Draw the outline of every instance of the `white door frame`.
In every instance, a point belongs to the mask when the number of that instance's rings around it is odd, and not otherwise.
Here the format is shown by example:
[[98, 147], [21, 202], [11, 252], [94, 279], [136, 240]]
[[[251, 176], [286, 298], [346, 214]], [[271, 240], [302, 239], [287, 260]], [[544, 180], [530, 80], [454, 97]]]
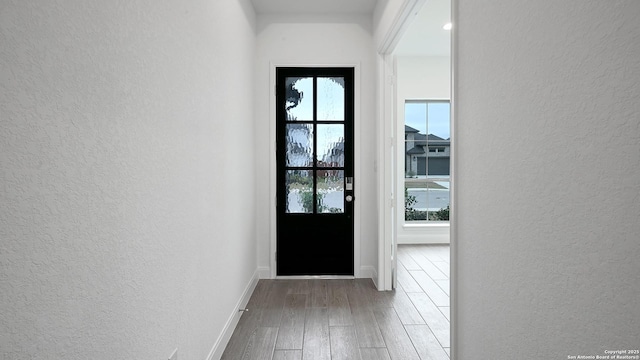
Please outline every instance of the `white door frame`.
[[395, 286], [396, 253], [397, 247], [395, 228], [397, 224], [396, 219], [394, 178], [397, 171], [395, 158], [394, 143], [396, 116], [395, 64], [391, 54], [406, 29], [426, 0], [405, 0], [378, 49], [378, 122], [377, 126], [378, 136], [378, 222], [379, 245], [378, 250], [378, 274], [377, 285], [379, 290], [392, 290]]
[[395, 116], [394, 106], [395, 100], [394, 89], [395, 75], [393, 69], [391, 55], [387, 54], [378, 54], [377, 62], [378, 70], [378, 91], [377, 145], [378, 204], [378, 277], [376, 283], [378, 290], [392, 290], [395, 283], [394, 277], [396, 265], [395, 260], [395, 251], [394, 180], [394, 163], [393, 158], [394, 150], [393, 131], [395, 127]]
[[[395, 116], [389, 107], [394, 107], [396, 99], [393, 89], [393, 82], [387, 81], [390, 70], [393, 76], [393, 68], [389, 66], [389, 55], [393, 50], [418, 8], [424, 4], [425, 0], [405, 0], [391, 27], [378, 50], [378, 99], [379, 103], [378, 116], [378, 187], [379, 205], [378, 209], [379, 233], [378, 290], [391, 290], [394, 267], [394, 256], [396, 247], [393, 228], [395, 226], [392, 206], [393, 202], [393, 176], [397, 162], [393, 162], [393, 125], [395, 121]], [[457, 320], [458, 316], [457, 279], [457, 201], [455, 181], [457, 174], [457, 161], [456, 122], [457, 107], [456, 96], [457, 48], [458, 38], [456, 26], [458, 16], [457, 12], [458, 6], [457, 0], [451, 0], [451, 20], [454, 26], [451, 32], [451, 94], [450, 98], [451, 108], [451, 146], [450, 165], [451, 169], [450, 202], [451, 206], [450, 219], [450, 257], [451, 261], [450, 288], [450, 301], [451, 319], [450, 323], [451, 359], [457, 358]]]

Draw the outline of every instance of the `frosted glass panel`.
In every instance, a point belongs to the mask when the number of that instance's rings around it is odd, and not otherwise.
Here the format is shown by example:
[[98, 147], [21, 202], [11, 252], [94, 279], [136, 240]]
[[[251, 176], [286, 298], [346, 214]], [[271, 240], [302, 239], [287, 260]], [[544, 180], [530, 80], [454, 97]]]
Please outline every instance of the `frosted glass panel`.
[[292, 123], [286, 125], [286, 167], [308, 167], [313, 166], [313, 126], [309, 124]]
[[317, 138], [318, 145], [317, 149], [318, 153], [317, 164], [318, 167], [344, 167], [344, 125], [340, 124], [318, 124], [317, 129], [318, 133]]
[[314, 120], [313, 115], [313, 78], [309, 77], [287, 77], [285, 81], [286, 101], [286, 113], [288, 121], [303, 120], [309, 121]]
[[345, 112], [345, 104], [344, 77], [319, 77], [317, 80], [317, 90], [318, 120], [333, 120], [340, 121], [344, 120]]
[[313, 182], [312, 171], [308, 170], [286, 170], [286, 213], [313, 213], [314, 204], [313, 201]]
[[344, 171], [340, 170], [321, 170], [317, 172], [317, 213], [344, 213]]

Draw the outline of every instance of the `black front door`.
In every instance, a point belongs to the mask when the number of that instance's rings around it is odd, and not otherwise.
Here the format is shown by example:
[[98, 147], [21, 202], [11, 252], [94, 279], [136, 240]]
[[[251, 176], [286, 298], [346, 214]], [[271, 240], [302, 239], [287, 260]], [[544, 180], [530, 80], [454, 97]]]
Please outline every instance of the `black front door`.
[[277, 92], [276, 100], [277, 154], [277, 275], [354, 275], [353, 216], [353, 176], [354, 68], [276, 68]]

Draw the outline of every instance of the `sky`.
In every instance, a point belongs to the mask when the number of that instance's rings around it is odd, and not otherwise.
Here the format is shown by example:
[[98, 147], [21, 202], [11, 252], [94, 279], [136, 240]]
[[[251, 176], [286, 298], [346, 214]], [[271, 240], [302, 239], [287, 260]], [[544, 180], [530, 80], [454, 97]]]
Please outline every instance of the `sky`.
[[448, 102], [434, 102], [430, 103], [420, 102], [407, 102], [405, 105], [405, 124], [417, 130], [422, 134], [432, 134], [445, 139], [450, 139], [450, 106]]

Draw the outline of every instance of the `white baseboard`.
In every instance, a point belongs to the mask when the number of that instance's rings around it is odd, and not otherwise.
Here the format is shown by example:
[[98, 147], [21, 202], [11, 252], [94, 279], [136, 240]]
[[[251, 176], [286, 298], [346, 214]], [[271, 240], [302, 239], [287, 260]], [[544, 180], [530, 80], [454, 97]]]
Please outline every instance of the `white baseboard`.
[[450, 244], [450, 228], [448, 224], [446, 225], [430, 225], [426, 226], [414, 225], [406, 225], [398, 229], [397, 238], [397, 244]]
[[376, 284], [378, 275], [376, 268], [373, 266], [368, 265], [366, 266], [362, 266], [360, 267], [360, 271], [359, 278], [371, 278]]
[[262, 266], [257, 269], [259, 279], [271, 279], [271, 271], [270, 267], [266, 266]]
[[221, 334], [216, 341], [207, 358], [207, 360], [219, 360], [221, 357], [231, 337], [240, 318], [241, 313], [237, 310], [240, 309], [245, 308], [258, 282], [259, 268], [254, 273], [251, 279], [247, 285], [241, 297], [236, 305], [233, 309], [227, 321]]
[[450, 244], [449, 237], [447, 236], [443, 236], [436, 238], [428, 238], [417, 236], [407, 236], [402, 238], [398, 237], [398, 245], [439, 245], [443, 245]]

